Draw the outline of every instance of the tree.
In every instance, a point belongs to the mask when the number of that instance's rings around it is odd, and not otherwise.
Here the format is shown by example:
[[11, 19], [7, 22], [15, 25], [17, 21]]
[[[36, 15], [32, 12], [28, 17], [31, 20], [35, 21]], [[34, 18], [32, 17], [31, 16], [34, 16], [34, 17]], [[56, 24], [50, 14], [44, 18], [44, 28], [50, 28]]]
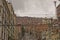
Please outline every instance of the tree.
[[21, 29], [22, 33], [22, 38], [24, 36], [25, 32], [24, 26], [22, 25]]

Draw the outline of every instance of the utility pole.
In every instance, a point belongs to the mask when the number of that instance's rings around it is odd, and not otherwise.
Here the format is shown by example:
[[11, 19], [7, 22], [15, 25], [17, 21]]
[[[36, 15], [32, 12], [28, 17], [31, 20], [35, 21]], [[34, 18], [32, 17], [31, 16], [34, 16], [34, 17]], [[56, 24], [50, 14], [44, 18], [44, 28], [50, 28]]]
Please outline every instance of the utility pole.
[[55, 0], [54, 2], [55, 12], [56, 20], [57, 18], [57, 9], [56, 11], [57, 8], [57, 4], [56, 6], [57, 2]]

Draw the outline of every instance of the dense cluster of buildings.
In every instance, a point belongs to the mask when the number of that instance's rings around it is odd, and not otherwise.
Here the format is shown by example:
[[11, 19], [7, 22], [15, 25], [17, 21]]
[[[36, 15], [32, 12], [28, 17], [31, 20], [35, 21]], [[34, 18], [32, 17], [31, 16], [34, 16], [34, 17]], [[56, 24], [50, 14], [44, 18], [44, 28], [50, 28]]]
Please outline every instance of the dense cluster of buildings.
[[56, 15], [57, 13], [57, 19], [49, 18], [46, 17], [44, 18], [29, 17], [17, 17], [14, 13], [14, 11], [11, 3], [5, 0], [0, 0], [0, 40], [60, 40], [60, 3], [56, 8], [56, 13], [57, 11]]
[[16, 17], [17, 21], [15, 22], [17, 22], [17, 26], [18, 32], [17, 31], [18, 36], [18, 40], [60, 40], [60, 4], [56, 7], [56, 11], [57, 19], [50, 18], [44, 17], [46, 18], [42, 18], [30, 17]]

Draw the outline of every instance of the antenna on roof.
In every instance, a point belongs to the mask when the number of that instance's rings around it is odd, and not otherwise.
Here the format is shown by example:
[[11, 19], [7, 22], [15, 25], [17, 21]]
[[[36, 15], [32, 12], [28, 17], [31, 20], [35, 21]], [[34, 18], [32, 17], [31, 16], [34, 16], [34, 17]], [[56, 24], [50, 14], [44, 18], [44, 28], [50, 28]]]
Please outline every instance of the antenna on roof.
[[57, 20], [57, 8], [56, 10], [57, 5], [57, 1], [54, 1], [55, 9], [55, 16]]

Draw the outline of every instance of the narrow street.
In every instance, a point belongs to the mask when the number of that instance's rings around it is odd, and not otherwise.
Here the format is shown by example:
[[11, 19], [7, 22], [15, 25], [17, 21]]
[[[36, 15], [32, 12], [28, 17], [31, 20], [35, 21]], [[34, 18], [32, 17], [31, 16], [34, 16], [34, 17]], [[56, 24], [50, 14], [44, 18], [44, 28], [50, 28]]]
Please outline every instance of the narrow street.
[[[11, 1], [13, 0], [0, 0], [0, 40], [60, 40], [60, 0], [58, 0], [58, 2], [54, 0], [53, 0], [53, 4], [52, 1], [52, 0], [51, 1], [49, 0], [50, 1], [46, 0], [42, 1], [44, 0], [20, 0], [18, 3], [18, 0], [17, 1], [15, 0]], [[56, 15], [55, 16], [53, 15], [55, 12]], [[16, 16], [19, 15], [21, 16]], [[15, 8], [16, 7], [18, 8]], [[19, 12], [16, 12], [17, 11]], [[26, 16], [23, 16], [24, 15]]]

